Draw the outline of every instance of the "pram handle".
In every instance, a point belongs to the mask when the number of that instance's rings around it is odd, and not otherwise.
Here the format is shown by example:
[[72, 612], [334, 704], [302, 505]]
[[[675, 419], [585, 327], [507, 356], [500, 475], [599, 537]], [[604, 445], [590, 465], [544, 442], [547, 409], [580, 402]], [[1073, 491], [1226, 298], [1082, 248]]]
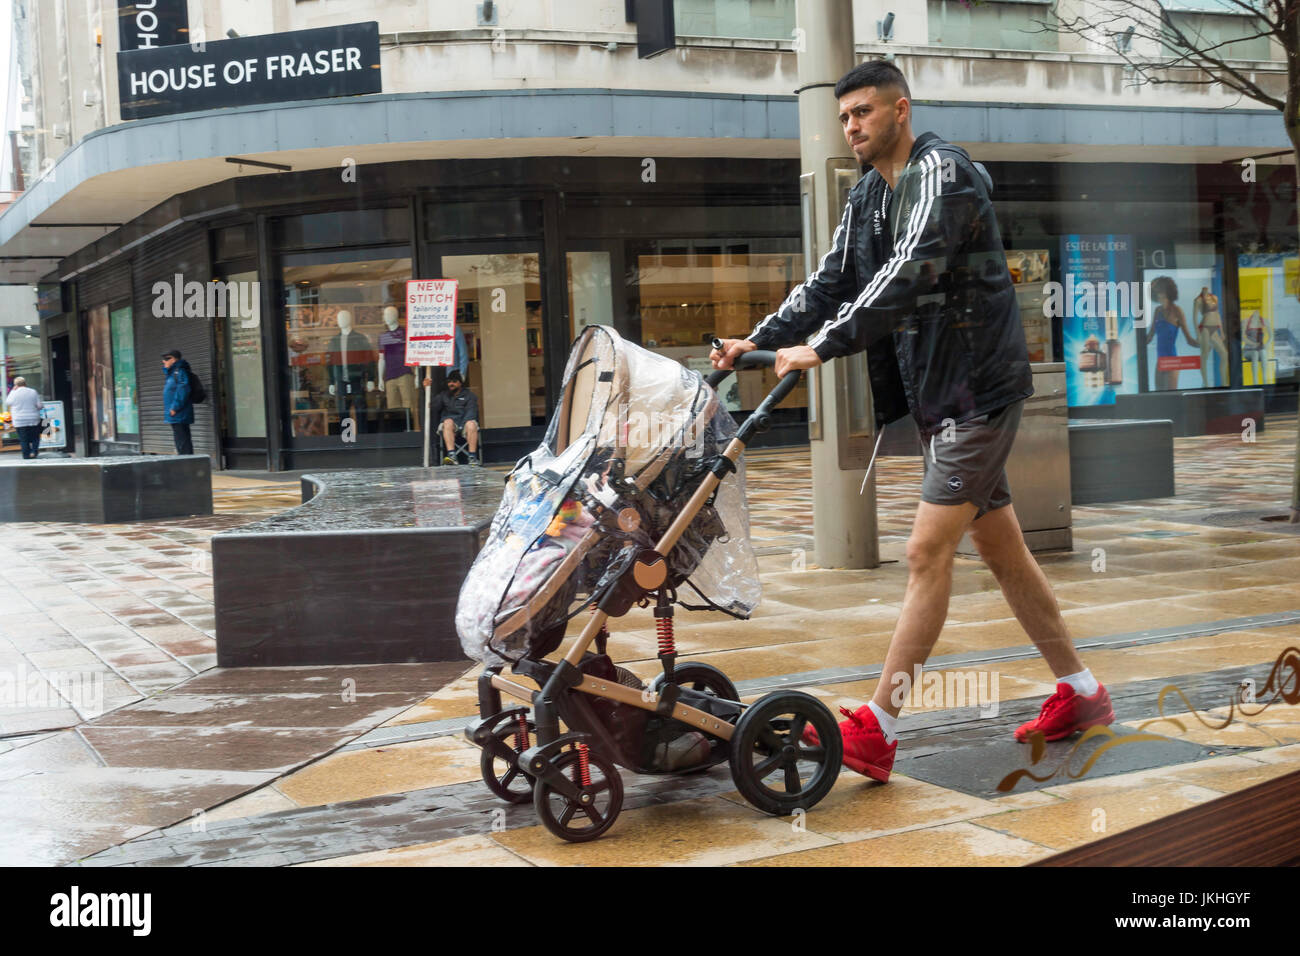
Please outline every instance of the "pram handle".
[[[706, 377], [706, 382], [715, 389], [731, 372], [756, 367], [774, 367], [776, 359], [776, 352], [767, 350], [751, 350], [741, 354], [734, 362], [734, 368], [730, 370], [722, 369], [716, 370]], [[785, 375], [756, 411], [768, 412], [786, 398], [797, 385], [801, 375], [800, 370], [794, 370]], [[715, 337], [711, 343], [714, 349], [721, 351], [723, 347], [722, 339]]]

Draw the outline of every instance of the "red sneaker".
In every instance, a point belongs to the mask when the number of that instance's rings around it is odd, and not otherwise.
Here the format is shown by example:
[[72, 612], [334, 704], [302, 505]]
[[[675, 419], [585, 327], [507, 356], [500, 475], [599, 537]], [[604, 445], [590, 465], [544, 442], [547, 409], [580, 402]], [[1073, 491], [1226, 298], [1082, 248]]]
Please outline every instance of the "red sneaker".
[[1031, 733], [1042, 732], [1047, 741], [1056, 741], [1096, 725], [1108, 725], [1114, 721], [1115, 717], [1109, 694], [1101, 684], [1096, 693], [1087, 697], [1077, 694], [1070, 685], [1062, 682], [1057, 684], [1055, 693], [1045, 701], [1038, 717], [1018, 727], [1014, 732], [1017, 741], [1025, 742]]
[[[874, 714], [868, 706], [864, 705], [854, 712], [844, 707], [838, 708], [848, 719], [840, 723], [839, 727], [843, 740], [843, 764], [854, 771], [884, 783], [888, 781], [896, 753], [897, 743], [887, 744]], [[807, 725], [801, 736], [802, 740], [812, 746], [820, 746], [819, 736], [811, 725]]]

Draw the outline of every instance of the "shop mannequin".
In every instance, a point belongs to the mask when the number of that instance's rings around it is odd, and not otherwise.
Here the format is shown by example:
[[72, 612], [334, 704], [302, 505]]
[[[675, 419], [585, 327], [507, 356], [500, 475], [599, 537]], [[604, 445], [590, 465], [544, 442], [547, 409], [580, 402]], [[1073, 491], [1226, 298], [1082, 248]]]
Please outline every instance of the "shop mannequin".
[[329, 393], [337, 399], [336, 408], [340, 420], [348, 416], [347, 409], [353, 409], [357, 431], [365, 431], [367, 408], [365, 395], [375, 387], [371, 372], [373, 355], [372, 345], [366, 336], [353, 328], [353, 317], [351, 311], [343, 310], [336, 315], [339, 333], [328, 342], [330, 386]]
[[411, 413], [408, 422], [408, 430], [418, 429], [418, 412], [417, 389], [412, 368], [405, 365], [406, 329], [401, 325], [398, 309], [392, 305], [384, 309], [383, 320], [387, 328], [379, 337], [378, 379], [380, 389], [386, 394], [386, 408], [408, 409]]
[[1265, 384], [1265, 351], [1268, 332], [1267, 324], [1258, 310], [1254, 310], [1242, 326], [1242, 349], [1243, 363], [1250, 363], [1252, 374], [1252, 381], [1244, 384], [1255, 385]]
[[1220, 384], [1217, 380], [1211, 384], [1209, 368], [1211, 351], [1217, 352], [1220, 360], [1219, 367], [1222, 372], [1227, 372], [1229, 357], [1219, 307], [1219, 299], [1206, 287], [1202, 287], [1201, 291], [1193, 303], [1193, 321], [1196, 325], [1201, 357], [1201, 371], [1203, 387]]

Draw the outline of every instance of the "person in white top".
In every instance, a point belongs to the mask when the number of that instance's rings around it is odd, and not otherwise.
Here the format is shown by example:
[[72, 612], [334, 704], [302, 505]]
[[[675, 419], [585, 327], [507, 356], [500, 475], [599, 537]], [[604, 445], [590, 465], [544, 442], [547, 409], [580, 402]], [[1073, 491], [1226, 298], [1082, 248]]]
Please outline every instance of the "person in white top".
[[11, 409], [13, 424], [19, 435], [23, 459], [34, 459], [38, 456], [42, 402], [40, 396], [34, 389], [27, 387], [25, 378], [18, 376], [13, 381], [13, 387], [4, 403]]

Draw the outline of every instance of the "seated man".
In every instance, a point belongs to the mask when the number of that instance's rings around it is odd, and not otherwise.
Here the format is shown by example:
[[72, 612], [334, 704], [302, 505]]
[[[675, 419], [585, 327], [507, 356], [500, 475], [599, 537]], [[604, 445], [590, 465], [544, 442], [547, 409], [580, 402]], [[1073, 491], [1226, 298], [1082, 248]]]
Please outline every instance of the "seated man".
[[[436, 397], [432, 411], [432, 420], [440, 422], [440, 431], [444, 444], [443, 464], [456, 464], [455, 435], [459, 430], [465, 434], [468, 446], [468, 464], [478, 466], [478, 404], [476, 396], [464, 385], [461, 373], [452, 369], [446, 375], [446, 390]], [[430, 387], [433, 383], [432, 378], [425, 378], [424, 387]]]

